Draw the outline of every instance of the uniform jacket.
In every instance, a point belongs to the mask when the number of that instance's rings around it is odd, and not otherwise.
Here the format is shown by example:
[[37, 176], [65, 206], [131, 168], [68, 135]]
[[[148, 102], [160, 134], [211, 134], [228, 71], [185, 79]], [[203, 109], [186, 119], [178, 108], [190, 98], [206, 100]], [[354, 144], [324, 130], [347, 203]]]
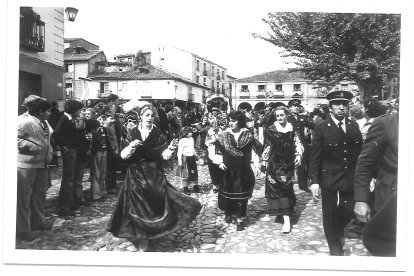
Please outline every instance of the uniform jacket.
[[368, 198], [370, 193], [369, 186], [371, 179], [376, 177], [377, 179], [375, 190], [375, 210], [378, 211], [387, 201], [397, 189], [398, 173], [398, 140], [399, 120], [398, 113], [394, 113], [390, 115], [386, 115], [376, 118], [369, 130], [358, 161], [355, 178], [354, 191], [354, 199], [357, 201], [368, 202]]
[[356, 165], [362, 145], [362, 136], [357, 123], [349, 120], [345, 118], [346, 132], [345, 138], [331, 117], [329, 118], [315, 126], [314, 135], [312, 139], [310, 163], [310, 174], [313, 184], [319, 184], [321, 188], [334, 191], [340, 190], [343, 191], [352, 191]]
[[296, 119], [293, 115], [289, 115], [287, 119], [288, 122], [291, 123], [295, 130], [299, 133], [299, 137], [301, 142], [304, 146], [306, 145], [305, 132], [305, 127], [306, 127], [312, 130], [315, 126], [315, 123], [310, 120], [308, 116], [300, 114], [298, 114]]
[[24, 116], [20, 116], [18, 126], [18, 139], [17, 143], [18, 149], [17, 162], [17, 167], [30, 169], [39, 168], [46, 168], [52, 159], [52, 148], [50, 144], [50, 138], [53, 130], [47, 121], [44, 121], [48, 129], [48, 133], [46, 133], [36, 119], [30, 115], [26, 115]]

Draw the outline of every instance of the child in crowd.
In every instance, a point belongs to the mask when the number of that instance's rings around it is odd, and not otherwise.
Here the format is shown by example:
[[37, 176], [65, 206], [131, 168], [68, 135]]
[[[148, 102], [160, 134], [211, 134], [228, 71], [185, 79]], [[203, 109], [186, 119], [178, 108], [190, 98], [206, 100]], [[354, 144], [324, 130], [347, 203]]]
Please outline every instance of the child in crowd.
[[106, 117], [104, 114], [100, 114], [97, 118], [101, 125], [94, 132], [92, 136], [92, 146], [91, 153], [92, 157], [91, 172], [91, 197], [92, 201], [104, 201], [106, 192], [105, 182], [106, 178], [107, 162], [107, 148], [109, 145], [107, 129], [105, 127], [106, 122]]
[[198, 175], [197, 164], [196, 162], [198, 158], [194, 146], [194, 141], [192, 137], [192, 127], [186, 126], [182, 128], [178, 145], [177, 158], [178, 156], [178, 165], [176, 173], [176, 176], [183, 178], [182, 185], [184, 186], [183, 190], [185, 194], [190, 194], [189, 187], [193, 182], [194, 184], [192, 188], [193, 192], [199, 192], [200, 188], [198, 184]]

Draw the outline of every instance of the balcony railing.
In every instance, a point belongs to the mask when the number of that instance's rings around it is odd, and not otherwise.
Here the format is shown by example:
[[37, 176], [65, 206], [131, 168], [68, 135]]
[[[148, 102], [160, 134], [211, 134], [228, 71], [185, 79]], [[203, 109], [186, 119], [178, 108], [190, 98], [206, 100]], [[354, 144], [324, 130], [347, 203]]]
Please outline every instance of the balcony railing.
[[242, 90], [240, 91], [239, 92], [239, 97], [242, 98], [250, 98], [250, 94], [249, 90]]
[[216, 79], [218, 80], [222, 80], [221, 79], [220, 75], [217, 75]]
[[65, 72], [65, 78], [73, 78], [73, 72]]
[[45, 43], [44, 39], [45, 33], [45, 23], [40, 20], [40, 15], [34, 12], [32, 8], [26, 7], [21, 7], [20, 12], [20, 46], [25, 47], [25, 48], [39, 52], [44, 52]]
[[303, 92], [301, 91], [293, 91], [292, 99], [293, 98], [302, 98], [303, 96]]
[[256, 97], [259, 98], [265, 98], [266, 96], [266, 91], [264, 90], [258, 90], [256, 93]]
[[274, 98], [284, 98], [284, 94], [285, 95], [283, 91], [274, 91], [273, 93], [272, 91], [273, 97]]

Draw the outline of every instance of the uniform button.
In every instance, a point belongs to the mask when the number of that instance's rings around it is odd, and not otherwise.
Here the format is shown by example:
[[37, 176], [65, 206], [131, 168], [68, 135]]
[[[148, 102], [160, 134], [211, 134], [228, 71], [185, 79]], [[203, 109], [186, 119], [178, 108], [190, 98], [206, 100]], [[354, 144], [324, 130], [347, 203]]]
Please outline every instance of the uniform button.
[[344, 153], [348, 151], [344, 150]]

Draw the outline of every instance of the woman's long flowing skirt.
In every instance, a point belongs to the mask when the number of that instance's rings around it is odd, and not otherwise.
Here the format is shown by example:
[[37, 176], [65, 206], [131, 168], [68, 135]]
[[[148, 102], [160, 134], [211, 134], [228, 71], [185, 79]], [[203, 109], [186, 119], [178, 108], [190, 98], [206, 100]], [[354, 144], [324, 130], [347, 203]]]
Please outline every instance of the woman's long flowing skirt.
[[108, 224], [107, 230], [117, 237], [139, 239], [157, 239], [177, 231], [186, 226], [193, 221], [201, 209], [201, 205], [197, 200], [183, 194], [176, 190], [167, 180], [161, 168], [161, 165], [155, 162], [144, 162], [137, 164], [131, 164], [129, 168], [114, 211]]

